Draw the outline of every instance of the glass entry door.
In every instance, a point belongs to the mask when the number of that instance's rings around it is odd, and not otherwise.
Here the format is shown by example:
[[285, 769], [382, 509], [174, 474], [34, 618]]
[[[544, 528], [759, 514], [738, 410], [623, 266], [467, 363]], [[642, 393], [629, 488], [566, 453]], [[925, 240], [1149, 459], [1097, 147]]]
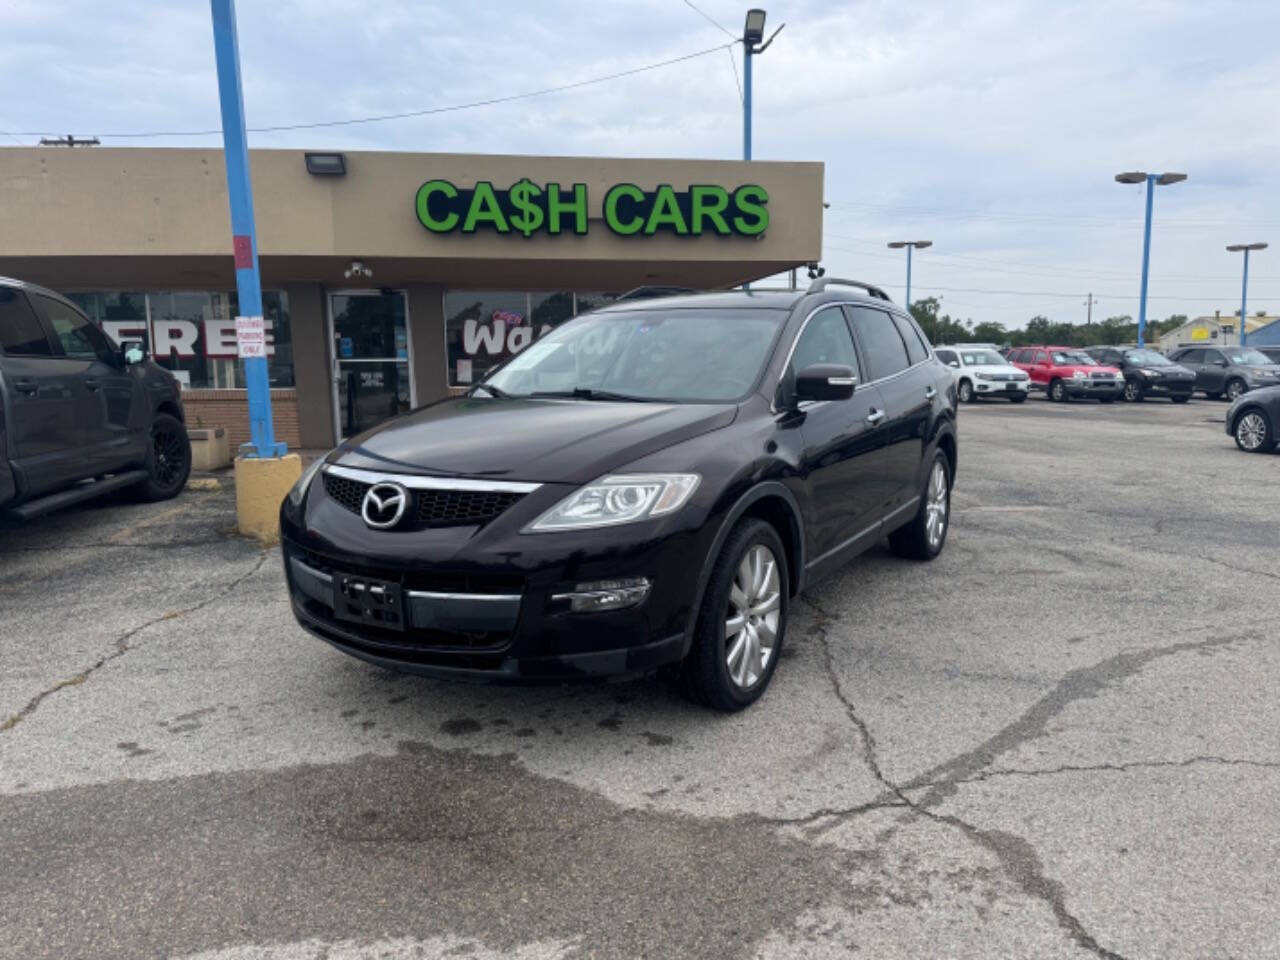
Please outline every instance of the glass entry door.
[[334, 397], [338, 436], [343, 439], [363, 431], [394, 415], [409, 410], [414, 403], [410, 371], [406, 297], [402, 291], [338, 291], [329, 294], [330, 330], [334, 363]]

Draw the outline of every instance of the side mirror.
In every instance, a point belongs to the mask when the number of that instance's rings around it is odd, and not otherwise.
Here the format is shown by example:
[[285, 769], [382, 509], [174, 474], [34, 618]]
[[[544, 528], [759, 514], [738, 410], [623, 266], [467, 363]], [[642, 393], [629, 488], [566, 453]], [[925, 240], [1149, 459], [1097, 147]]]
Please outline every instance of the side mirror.
[[835, 364], [815, 364], [798, 371], [795, 378], [795, 401], [826, 401], [847, 399], [852, 396], [857, 381], [853, 369], [847, 366]]
[[950, 361], [948, 365], [953, 368], [959, 369], [962, 365], [957, 361]]
[[144, 345], [141, 341], [123, 341], [120, 346], [120, 356], [124, 365], [134, 365], [143, 362], [146, 358], [146, 353]]

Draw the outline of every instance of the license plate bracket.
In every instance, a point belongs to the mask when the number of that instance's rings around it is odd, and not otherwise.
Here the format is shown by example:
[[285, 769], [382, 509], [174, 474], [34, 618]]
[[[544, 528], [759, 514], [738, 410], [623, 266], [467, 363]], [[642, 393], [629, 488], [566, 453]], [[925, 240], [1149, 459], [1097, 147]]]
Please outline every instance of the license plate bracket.
[[335, 614], [338, 618], [370, 626], [400, 631], [405, 629], [403, 594], [401, 585], [396, 582], [355, 575], [339, 574], [336, 579], [334, 594]]

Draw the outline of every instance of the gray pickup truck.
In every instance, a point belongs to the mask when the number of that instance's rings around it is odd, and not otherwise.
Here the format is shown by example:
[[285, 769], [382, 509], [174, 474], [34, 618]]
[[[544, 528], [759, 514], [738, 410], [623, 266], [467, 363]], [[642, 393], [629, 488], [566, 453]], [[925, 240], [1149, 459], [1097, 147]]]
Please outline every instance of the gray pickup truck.
[[112, 491], [128, 488], [143, 500], [163, 500], [177, 495], [187, 483], [191, 460], [178, 381], [150, 360], [140, 340], [118, 345], [70, 301], [47, 288], [0, 277], [0, 512], [25, 519]]

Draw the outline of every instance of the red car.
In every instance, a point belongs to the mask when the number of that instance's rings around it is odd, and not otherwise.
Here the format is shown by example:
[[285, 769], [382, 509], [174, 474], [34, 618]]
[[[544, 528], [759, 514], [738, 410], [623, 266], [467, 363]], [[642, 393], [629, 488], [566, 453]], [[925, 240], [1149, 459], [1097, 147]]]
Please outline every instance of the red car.
[[1013, 349], [1007, 356], [1008, 362], [1030, 374], [1030, 389], [1045, 391], [1049, 399], [1061, 402], [1078, 397], [1096, 398], [1103, 403], [1110, 403], [1122, 396], [1125, 382], [1122, 372], [1115, 367], [1100, 365], [1080, 348], [1053, 346], [1032, 346]]

